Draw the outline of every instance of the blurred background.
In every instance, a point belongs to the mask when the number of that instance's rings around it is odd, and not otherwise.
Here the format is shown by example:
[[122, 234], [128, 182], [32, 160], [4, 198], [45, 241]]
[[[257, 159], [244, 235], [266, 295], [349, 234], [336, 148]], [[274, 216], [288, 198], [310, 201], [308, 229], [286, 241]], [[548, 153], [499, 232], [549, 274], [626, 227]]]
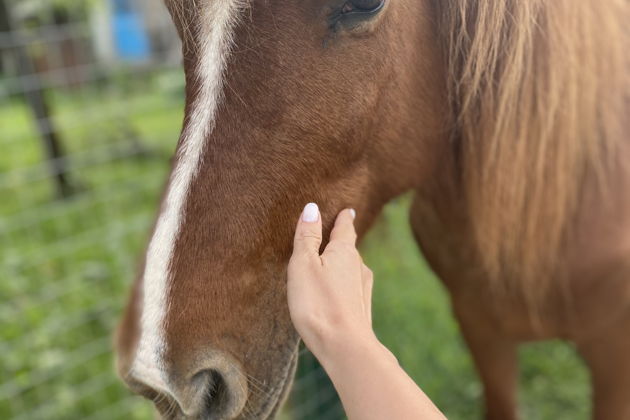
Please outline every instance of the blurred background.
[[[154, 417], [150, 403], [131, 395], [115, 376], [111, 351], [112, 334], [135, 272], [136, 261], [146, 241], [181, 126], [184, 88], [179, 42], [161, 2], [153, 0], [0, 0], [0, 419], [149, 419]], [[396, 354], [402, 365], [451, 419], [480, 419], [480, 385], [449, 309], [447, 295], [423, 261], [411, 237], [407, 222], [408, 199], [403, 197], [387, 207], [380, 221], [361, 247], [365, 258], [375, 273], [375, 327], [381, 340]], [[587, 374], [570, 346], [557, 342], [525, 346], [521, 353], [522, 371], [521, 407], [525, 419], [586, 419], [589, 411]], [[282, 419], [344, 419], [338, 399], [322, 370], [307, 352], [302, 349], [299, 373]]]

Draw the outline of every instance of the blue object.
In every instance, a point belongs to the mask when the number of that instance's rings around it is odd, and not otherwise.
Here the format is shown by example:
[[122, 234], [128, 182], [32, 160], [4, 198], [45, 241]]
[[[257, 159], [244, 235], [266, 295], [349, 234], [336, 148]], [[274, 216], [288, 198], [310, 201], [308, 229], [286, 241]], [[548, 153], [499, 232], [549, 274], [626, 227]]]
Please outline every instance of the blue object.
[[112, 19], [114, 42], [116, 51], [119, 58], [124, 61], [143, 61], [150, 58], [151, 52], [149, 37], [143, 24], [141, 15], [133, 7], [130, 0], [112, 0], [113, 20]]

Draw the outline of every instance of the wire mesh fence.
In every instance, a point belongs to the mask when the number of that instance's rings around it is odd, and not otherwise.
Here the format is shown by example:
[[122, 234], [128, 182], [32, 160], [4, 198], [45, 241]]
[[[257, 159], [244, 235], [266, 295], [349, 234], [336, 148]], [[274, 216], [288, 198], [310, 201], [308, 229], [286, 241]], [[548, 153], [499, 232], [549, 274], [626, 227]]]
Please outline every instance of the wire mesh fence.
[[[151, 224], [182, 123], [184, 84], [178, 40], [162, 3], [154, 0], [95, 0], [80, 2], [69, 0], [0, 0], [0, 419], [153, 419], [153, 409], [147, 401], [131, 395], [114, 375], [111, 338]], [[406, 221], [407, 200], [385, 210], [386, 225], [378, 228], [362, 251], [378, 280], [375, 289], [375, 328], [382, 341], [396, 354], [402, 365], [451, 418], [477, 418], [481, 390], [448, 307], [448, 299], [417, 254]], [[527, 405], [525, 413], [537, 418], [584, 418], [587, 411], [585, 374], [570, 347], [555, 345], [528, 350], [523, 375], [526, 381], [525, 401], [552, 400], [552, 405]], [[282, 419], [343, 419], [339, 401], [324, 372], [307, 352], [302, 350], [298, 375]], [[546, 379], [540, 370], [564, 379], [560, 382]]]
[[162, 60], [168, 52], [155, 50], [141, 61], [108, 60], [98, 53], [88, 8], [76, 16], [59, 16], [63, 9], [41, 3], [3, 3], [5, 22], [0, 38], [1, 77], [0, 82], [0, 143], [3, 152], [0, 161], [0, 234], [2, 241], [1, 269], [0, 346], [0, 418], [147, 418], [152, 414], [143, 402], [130, 398], [113, 375], [111, 353], [111, 330], [117, 318], [136, 250], [141, 244], [166, 166], [164, 157], [176, 137], [181, 103], [181, 77], [177, 60]]

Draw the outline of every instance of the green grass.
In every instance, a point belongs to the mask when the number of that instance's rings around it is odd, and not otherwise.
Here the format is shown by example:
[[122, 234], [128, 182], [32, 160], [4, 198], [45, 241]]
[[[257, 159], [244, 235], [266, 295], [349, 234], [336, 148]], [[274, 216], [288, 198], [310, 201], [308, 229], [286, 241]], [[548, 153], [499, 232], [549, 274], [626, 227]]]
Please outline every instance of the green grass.
[[[0, 104], [0, 263], [0, 419], [152, 419], [150, 404], [129, 394], [114, 376], [110, 336], [126, 296], [138, 256], [142, 251], [181, 123], [182, 102], [178, 92], [163, 87], [179, 75], [164, 74], [127, 85], [123, 80], [112, 85], [73, 92], [49, 93], [66, 147], [76, 164], [93, 155], [102, 158], [112, 149], [130, 153], [129, 133], [134, 133], [153, 153], [147, 156], [110, 157], [75, 168], [70, 175], [80, 191], [68, 200], [56, 201], [51, 183], [41, 165], [41, 150], [26, 108], [18, 101]], [[408, 200], [404, 198], [388, 205], [378, 226], [370, 233], [361, 250], [375, 274], [374, 324], [379, 337], [396, 354], [403, 366], [451, 419], [479, 419], [481, 390], [468, 354], [451, 315], [445, 291], [424, 263], [411, 237], [407, 219]], [[522, 411], [525, 419], [585, 419], [589, 415], [587, 374], [570, 346], [556, 342], [525, 346], [522, 352]], [[298, 383], [299, 396], [309, 395], [308, 400], [292, 401], [285, 418], [310, 405], [312, 410], [325, 403], [335, 419], [336, 408], [326, 389], [315, 391], [306, 379]], [[303, 368], [302, 375], [309, 375], [309, 367]]]

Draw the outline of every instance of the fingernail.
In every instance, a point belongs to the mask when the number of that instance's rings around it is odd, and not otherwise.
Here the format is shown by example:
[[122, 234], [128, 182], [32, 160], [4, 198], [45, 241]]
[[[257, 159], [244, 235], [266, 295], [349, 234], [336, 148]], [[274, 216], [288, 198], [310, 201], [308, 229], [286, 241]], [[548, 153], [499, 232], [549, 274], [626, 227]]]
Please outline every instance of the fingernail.
[[354, 209], [350, 209], [350, 212], [353, 219], [356, 219], [356, 211]]
[[310, 203], [305, 206], [305, 207], [303, 211], [302, 219], [304, 222], [311, 223], [317, 222], [319, 219], [319, 209], [316, 203]]

